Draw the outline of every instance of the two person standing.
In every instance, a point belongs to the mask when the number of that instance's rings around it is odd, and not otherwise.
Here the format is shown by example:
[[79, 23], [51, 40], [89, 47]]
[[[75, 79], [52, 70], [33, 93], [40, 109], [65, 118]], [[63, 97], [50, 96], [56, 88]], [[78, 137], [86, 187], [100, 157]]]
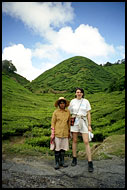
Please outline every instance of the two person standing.
[[[64, 154], [69, 148], [69, 144], [68, 137], [70, 137], [70, 132], [72, 135], [72, 143], [73, 159], [71, 165], [72, 166], [76, 166], [77, 164], [77, 140], [79, 132], [81, 134], [86, 148], [86, 152], [88, 160], [88, 170], [89, 172], [93, 172], [93, 164], [91, 156], [91, 152], [89, 142], [89, 131], [92, 132], [91, 123], [91, 116], [90, 112], [91, 108], [90, 104], [88, 100], [84, 98], [84, 90], [81, 88], [77, 88], [75, 92], [75, 98], [70, 101], [70, 105], [69, 103], [66, 99], [62, 97], [57, 100], [55, 104], [57, 108], [59, 105], [59, 109], [55, 110], [52, 117], [51, 128], [54, 129], [51, 135], [51, 141], [55, 140], [56, 147], [55, 149], [55, 158], [56, 164], [55, 169], [59, 169], [60, 165], [64, 167], [67, 167], [64, 163]], [[73, 126], [70, 126], [70, 121], [71, 115], [75, 116], [76, 118]], [[57, 155], [59, 155], [59, 158], [56, 156]], [[63, 107], [61, 107], [62, 105], [63, 103]], [[68, 106], [68, 109], [64, 109], [67, 108]]]

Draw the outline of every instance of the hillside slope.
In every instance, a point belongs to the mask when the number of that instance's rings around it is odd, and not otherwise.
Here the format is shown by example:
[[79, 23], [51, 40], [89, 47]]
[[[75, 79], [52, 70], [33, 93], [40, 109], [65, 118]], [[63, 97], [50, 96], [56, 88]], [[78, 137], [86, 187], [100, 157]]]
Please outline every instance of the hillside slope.
[[31, 82], [22, 76], [14, 72], [11, 72], [3, 71], [3, 73], [10, 77], [12, 79], [24, 86], [29, 83]]
[[119, 91], [121, 91], [125, 89], [125, 62], [121, 63], [123, 64], [113, 64], [109, 66], [104, 66], [103, 68], [110, 73], [111, 73], [112, 77], [113, 76], [110, 83], [108, 87], [108, 92], [117, 91], [121, 90]]
[[[31, 92], [27, 89], [5, 74], [3, 72], [2, 79], [2, 140], [11, 139], [11, 137], [18, 137], [16, 138], [22, 137], [24, 144], [14, 144], [14, 146], [10, 148], [9, 144], [7, 144], [9, 151], [16, 153], [25, 151], [30, 155], [32, 150], [34, 153], [39, 152], [42, 154], [49, 152], [52, 154], [49, 148], [50, 139], [51, 131], [51, 120], [52, 114], [55, 109], [54, 102], [62, 95], [60, 94], [46, 93], [36, 94]], [[125, 90], [121, 91], [117, 91], [109, 93], [104, 92], [100, 92], [92, 94], [86, 94], [85, 96], [90, 102], [92, 108], [91, 112], [92, 120], [92, 126], [94, 137], [93, 142], [103, 141], [108, 136], [125, 134]], [[61, 94], [70, 101], [74, 97], [74, 93], [66, 93]], [[68, 151], [68, 155], [72, 154], [72, 150]], [[78, 140], [82, 142], [82, 137], [80, 136]], [[6, 142], [9, 143], [9, 141]]]
[[[22, 134], [26, 131], [32, 129], [30, 128], [37, 125], [40, 126], [44, 126], [50, 125], [51, 116], [53, 111], [54, 111], [54, 99], [57, 98], [54, 94], [48, 94], [45, 96], [41, 95], [37, 95], [33, 93], [27, 89], [22, 85], [14, 80], [6, 74], [3, 71], [2, 76], [2, 134], [5, 138], [9, 136], [17, 135], [21, 135]], [[50, 120], [49, 118], [50, 115]]]
[[54, 67], [49, 70], [46, 71], [26, 86], [29, 89], [34, 92], [56, 92], [56, 93], [60, 91], [69, 92], [73, 92], [75, 88], [76, 87], [80, 87], [84, 88], [86, 92], [91, 93], [100, 92], [98, 91], [103, 91], [109, 86], [111, 78], [114, 78], [114, 75], [110, 72], [103, 68], [102, 66], [98, 65], [91, 60], [87, 58], [79, 56], [77, 56], [68, 59], [60, 63]]

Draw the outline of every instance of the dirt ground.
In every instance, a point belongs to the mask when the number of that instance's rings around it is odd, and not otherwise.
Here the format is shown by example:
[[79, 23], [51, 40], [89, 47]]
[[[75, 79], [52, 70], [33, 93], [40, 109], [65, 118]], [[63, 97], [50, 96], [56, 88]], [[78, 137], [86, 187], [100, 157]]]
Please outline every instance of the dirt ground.
[[65, 162], [68, 164], [68, 168], [61, 168], [55, 171], [54, 166], [55, 163], [53, 158], [35, 157], [6, 157], [4, 154], [2, 157], [2, 188], [125, 188], [125, 159], [116, 157], [106, 160], [102, 160], [98, 161], [93, 159], [94, 168], [94, 172], [89, 174], [88, 169], [88, 165], [87, 160], [78, 159], [78, 164], [74, 167], [71, 166], [71, 158], [65, 158]]

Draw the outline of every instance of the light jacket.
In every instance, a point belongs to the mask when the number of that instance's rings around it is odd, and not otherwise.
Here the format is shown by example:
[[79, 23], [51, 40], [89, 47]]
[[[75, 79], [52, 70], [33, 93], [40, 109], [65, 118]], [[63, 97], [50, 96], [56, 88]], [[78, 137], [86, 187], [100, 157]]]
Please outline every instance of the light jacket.
[[58, 109], [54, 111], [52, 117], [51, 124], [51, 128], [52, 126], [55, 130], [55, 137], [62, 137], [60, 138], [64, 137], [68, 137], [68, 136], [70, 132], [70, 111], [67, 109], [64, 110]]

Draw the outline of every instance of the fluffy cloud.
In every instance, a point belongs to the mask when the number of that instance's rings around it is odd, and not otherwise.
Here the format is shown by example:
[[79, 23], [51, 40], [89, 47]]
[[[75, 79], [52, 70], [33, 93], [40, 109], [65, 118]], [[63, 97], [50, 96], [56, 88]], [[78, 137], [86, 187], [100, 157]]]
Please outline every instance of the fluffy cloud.
[[[121, 55], [124, 59], [124, 50], [123, 46], [115, 48], [114, 46], [107, 43], [102, 35], [100, 34], [98, 29], [94, 27], [88, 25], [82, 24], [75, 29], [73, 29], [66, 24], [73, 21], [74, 17], [74, 11], [71, 6], [71, 2], [4, 2], [2, 8], [3, 12], [11, 16], [19, 19], [26, 25], [42, 37], [44, 38], [45, 44], [41, 44], [35, 45], [34, 49], [29, 49], [20, 44], [5, 48], [3, 52], [3, 59], [7, 59], [11, 60], [15, 65], [17, 69], [17, 72], [25, 77], [29, 80], [32, 80], [46, 70], [54, 66], [59, 63], [59, 62], [72, 56], [76, 56], [78, 55], [90, 58], [98, 64], [106, 62], [108, 57], [108, 61], [110, 61], [109, 58], [113, 58], [117, 55]], [[40, 69], [39, 66], [34, 67], [33, 59], [35, 60], [35, 64], [39, 63]]]
[[125, 58], [125, 50], [124, 46], [118, 46], [117, 48], [116, 46], [116, 51], [119, 57], [121, 57]]
[[[26, 25], [30, 28], [31, 28], [40, 35], [44, 37], [48, 40], [48, 44], [42, 45], [37, 51], [36, 49], [36, 53], [43, 52], [42, 53], [41, 57], [46, 51], [46, 56], [49, 51], [48, 55], [51, 56], [52, 54], [50, 50], [54, 48], [55, 54], [59, 54], [56, 52], [59, 48], [65, 52], [69, 54], [82, 55], [90, 58], [94, 58], [96, 56], [106, 56], [111, 53], [111, 54], [114, 53], [114, 48], [112, 45], [108, 45], [100, 34], [97, 28], [93, 28], [92, 26], [82, 24], [73, 31], [71, 27], [66, 26], [62, 26], [69, 22], [73, 21], [74, 15], [74, 11], [72, 7], [70, 2], [65, 3], [59, 2], [7, 2], [3, 3], [3, 12], [7, 13], [8, 14], [21, 20]], [[59, 30], [57, 29], [60, 28]]]
[[76, 54], [85, 56], [93, 58], [97, 56], [106, 56], [111, 53], [114, 53], [114, 48], [112, 45], [108, 45], [100, 34], [97, 28], [93, 28], [92, 26], [81, 24], [74, 32], [71, 27], [65, 27], [59, 30], [57, 37], [54, 42], [54, 46], [56, 46], [62, 49], [68, 53]]
[[46, 44], [38, 44], [32, 52], [34, 57], [38, 57], [40, 59], [48, 59], [50, 61], [57, 61], [60, 57], [60, 55], [58, 51], [54, 46], [55, 45], [48, 44], [50, 45]]
[[73, 18], [74, 16], [73, 9], [70, 2], [65, 3], [59, 2], [4, 2], [3, 5], [3, 12], [11, 16], [19, 19], [26, 25], [37, 33], [39, 33], [42, 37], [46, 37], [50, 38], [50, 36], [54, 35], [55, 31], [53, 29], [57, 27], [58, 28], [65, 24], [65, 23], [69, 22], [74, 19]]
[[31, 62], [32, 56], [32, 54], [30, 49], [26, 48], [23, 48], [25, 47], [21, 44], [17, 44], [19, 45], [13, 45], [9, 47], [6, 47], [3, 52], [2, 56], [2, 60], [8, 59], [6, 60], [12, 60], [12, 62], [15, 66], [17, 70], [17, 73], [23, 76], [29, 80], [31, 81], [32, 80], [42, 73], [45, 70], [39, 69], [38, 69], [32, 66], [32, 60]]

